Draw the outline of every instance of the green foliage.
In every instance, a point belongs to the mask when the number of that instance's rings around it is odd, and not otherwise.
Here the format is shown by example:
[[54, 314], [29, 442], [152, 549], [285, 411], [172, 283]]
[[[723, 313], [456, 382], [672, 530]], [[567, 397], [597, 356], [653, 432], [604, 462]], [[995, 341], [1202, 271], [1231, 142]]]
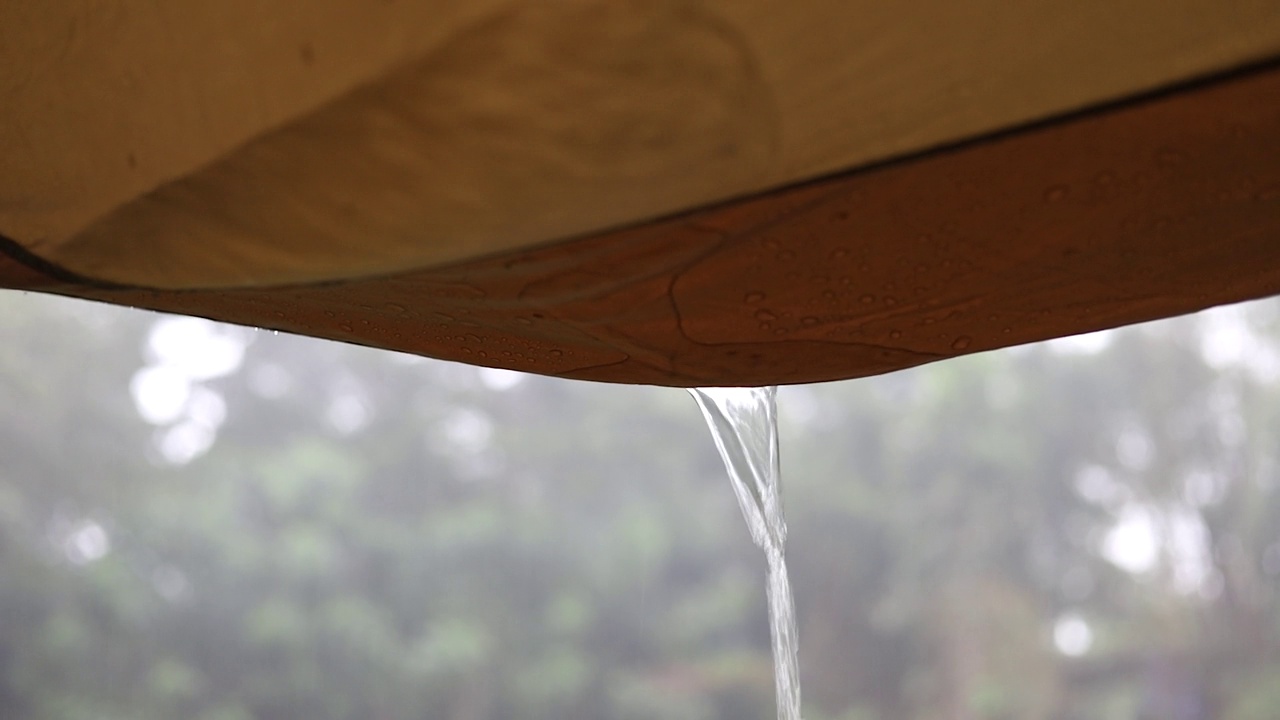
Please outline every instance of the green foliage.
[[[663, 718], [701, 720], [768, 718], [775, 706], [760, 556], [750, 541], [699, 415], [682, 391], [528, 379], [512, 384], [486, 371], [266, 333], [246, 333], [243, 362], [223, 377], [190, 377], [185, 414], [152, 425], [141, 418], [129, 391], [140, 367], [160, 362], [147, 347], [156, 317], [69, 301], [0, 294], [0, 660], [0, 718], [242, 720]], [[1119, 332], [1090, 353], [1038, 346], [976, 356], [864, 381], [782, 390], [783, 458], [806, 709], [809, 720], [1221, 718], [1263, 720], [1280, 704], [1280, 449], [1272, 440], [1280, 419], [1280, 315], [1274, 303]], [[1078, 658], [1054, 646], [1067, 617], [1088, 625]], [[207, 449], [189, 438], [217, 434]]]

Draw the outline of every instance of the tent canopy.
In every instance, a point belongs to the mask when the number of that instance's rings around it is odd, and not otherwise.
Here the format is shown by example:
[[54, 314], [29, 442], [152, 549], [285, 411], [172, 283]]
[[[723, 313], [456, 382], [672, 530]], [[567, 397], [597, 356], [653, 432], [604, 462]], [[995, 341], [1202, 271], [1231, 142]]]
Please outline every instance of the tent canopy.
[[961, 354], [1163, 317], [1280, 292], [1280, 10], [1261, 0], [1082, 0], [1076, 3], [613, 0], [546, 2], [295, 0], [266, 4], [243, 0], [165, 8], [138, 1], [49, 3], [21, 0], [0, 6], [0, 284], [214, 318], [474, 363], [584, 379], [681, 385], [804, 382], [870, 375]]

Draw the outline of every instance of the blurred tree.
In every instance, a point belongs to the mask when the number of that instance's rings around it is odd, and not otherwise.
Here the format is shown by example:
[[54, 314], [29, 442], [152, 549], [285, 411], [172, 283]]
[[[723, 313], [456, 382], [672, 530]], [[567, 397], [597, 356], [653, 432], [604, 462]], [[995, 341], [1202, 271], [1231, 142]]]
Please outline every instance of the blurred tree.
[[[395, 719], [768, 718], [774, 710], [762, 570], [697, 411], [682, 391], [562, 382], [42, 297], [0, 294], [0, 716], [7, 718]], [[1280, 316], [1273, 302], [1077, 340], [980, 355], [874, 379], [782, 390], [783, 456], [806, 705], [809, 720], [1273, 718], [1280, 684], [1280, 464], [1272, 429], [1280, 424]]]

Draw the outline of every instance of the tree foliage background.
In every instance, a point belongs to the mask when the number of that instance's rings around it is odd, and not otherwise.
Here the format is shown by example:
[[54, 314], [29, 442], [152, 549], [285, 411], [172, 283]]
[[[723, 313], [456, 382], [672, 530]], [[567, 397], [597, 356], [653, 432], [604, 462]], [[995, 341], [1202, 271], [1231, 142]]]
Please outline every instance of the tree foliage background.
[[[680, 390], [574, 383], [441, 363], [330, 343], [11, 292], [0, 296], [0, 717], [18, 720], [636, 719], [739, 720], [773, 715], [763, 559], [751, 544], [695, 404]], [[790, 561], [798, 604], [805, 711], [808, 720], [1201, 720], [1274, 720], [1280, 695], [1280, 305], [1265, 302], [1088, 338], [989, 353], [872, 379], [782, 390], [780, 402]]]

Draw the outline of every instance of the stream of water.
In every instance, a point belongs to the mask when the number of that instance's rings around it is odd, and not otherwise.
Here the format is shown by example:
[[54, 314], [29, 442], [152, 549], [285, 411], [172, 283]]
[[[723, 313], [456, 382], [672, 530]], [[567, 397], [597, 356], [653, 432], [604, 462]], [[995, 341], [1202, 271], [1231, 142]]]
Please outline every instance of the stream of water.
[[716, 446], [725, 464], [737, 499], [753, 540], [765, 553], [767, 564], [767, 592], [775, 673], [778, 720], [801, 720], [801, 704], [798, 671], [798, 643], [793, 599], [785, 559], [786, 528], [781, 495], [778, 437], [776, 417], [776, 386], [753, 388], [696, 388], [690, 390], [706, 418]]

